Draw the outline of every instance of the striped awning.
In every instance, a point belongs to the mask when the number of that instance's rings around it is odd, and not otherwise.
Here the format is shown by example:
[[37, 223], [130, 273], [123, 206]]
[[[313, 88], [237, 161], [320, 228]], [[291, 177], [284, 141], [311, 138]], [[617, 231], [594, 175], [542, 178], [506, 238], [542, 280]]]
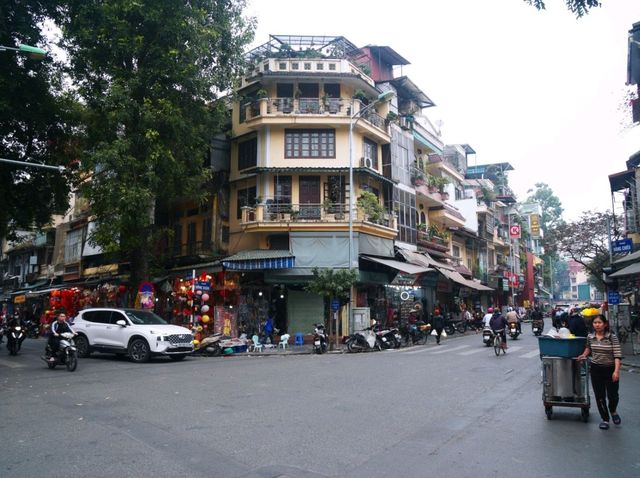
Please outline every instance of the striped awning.
[[261, 270], [288, 269], [295, 267], [295, 256], [288, 251], [284, 250], [251, 250], [247, 251], [243, 251], [222, 260], [223, 267], [228, 270]]

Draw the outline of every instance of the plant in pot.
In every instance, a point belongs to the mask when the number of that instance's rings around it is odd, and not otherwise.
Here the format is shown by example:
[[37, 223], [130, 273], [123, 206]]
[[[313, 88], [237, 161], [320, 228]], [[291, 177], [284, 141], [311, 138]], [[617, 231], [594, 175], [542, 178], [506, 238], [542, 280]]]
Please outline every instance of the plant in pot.
[[416, 186], [420, 186], [425, 184], [425, 178], [424, 173], [420, 170], [416, 168], [417, 169], [413, 169], [412, 174], [412, 184]]
[[362, 89], [356, 89], [353, 94], [351, 98], [356, 99], [364, 103], [368, 102], [367, 101], [367, 97], [365, 93]]
[[391, 111], [390, 110], [387, 114], [385, 121], [388, 126], [389, 124], [397, 121], [398, 117], [398, 116], [395, 112]]
[[366, 219], [370, 222], [380, 224], [384, 215], [384, 207], [380, 204], [376, 195], [368, 191], [364, 191], [357, 199], [357, 206], [364, 212]]
[[426, 179], [429, 192], [432, 193], [436, 192], [438, 190], [439, 182], [438, 178], [434, 175], [428, 174]]
[[262, 88], [256, 92], [257, 99], [267, 99], [268, 97], [268, 93], [266, 89]]

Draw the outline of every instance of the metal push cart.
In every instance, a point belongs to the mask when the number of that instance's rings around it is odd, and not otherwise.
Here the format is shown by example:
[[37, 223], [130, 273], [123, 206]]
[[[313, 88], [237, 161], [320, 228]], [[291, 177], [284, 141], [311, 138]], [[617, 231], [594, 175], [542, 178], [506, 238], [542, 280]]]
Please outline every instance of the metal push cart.
[[579, 361], [575, 359], [584, 349], [586, 342], [586, 338], [565, 339], [546, 337], [538, 337], [543, 374], [543, 390], [542, 397], [546, 415], [548, 419], [552, 419], [553, 407], [572, 407], [581, 409], [581, 417], [584, 422], [588, 421], [590, 405], [589, 386], [589, 366], [588, 361]]

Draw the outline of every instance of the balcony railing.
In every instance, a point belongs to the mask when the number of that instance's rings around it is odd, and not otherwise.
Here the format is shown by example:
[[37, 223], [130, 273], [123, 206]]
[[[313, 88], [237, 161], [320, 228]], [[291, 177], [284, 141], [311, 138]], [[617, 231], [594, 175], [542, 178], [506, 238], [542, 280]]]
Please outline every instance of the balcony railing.
[[180, 243], [174, 244], [167, 249], [167, 253], [174, 257], [179, 257], [199, 255], [213, 255], [213, 243], [210, 241], [194, 241], [196, 242]]
[[[338, 117], [349, 118], [356, 112], [360, 110], [361, 103], [358, 99], [344, 98], [305, 98], [280, 97], [260, 99], [249, 103], [242, 103], [240, 121], [245, 122], [260, 117], [267, 117], [287, 115], [332, 115]], [[363, 120], [388, 133], [388, 126], [384, 118], [374, 111], [367, 111], [362, 116]]]
[[[312, 204], [265, 203], [251, 207], [242, 207], [242, 224], [255, 223], [344, 223], [349, 222], [348, 209], [348, 204], [334, 203], [330, 205], [324, 204]], [[388, 212], [383, 214], [382, 218], [375, 220], [365, 215], [363, 211], [357, 209], [354, 215], [354, 221], [367, 222], [384, 226], [393, 229], [397, 229], [397, 221], [395, 215]]]

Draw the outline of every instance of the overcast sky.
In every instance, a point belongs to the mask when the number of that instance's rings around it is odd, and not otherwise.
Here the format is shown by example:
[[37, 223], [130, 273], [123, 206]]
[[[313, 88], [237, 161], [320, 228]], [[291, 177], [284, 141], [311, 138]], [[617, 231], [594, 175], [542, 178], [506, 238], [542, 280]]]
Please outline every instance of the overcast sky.
[[442, 138], [445, 143], [469, 143], [477, 152], [476, 164], [509, 162], [514, 168], [508, 180], [521, 201], [536, 182], [548, 183], [563, 203], [565, 220], [577, 219], [582, 211], [611, 209], [608, 175], [626, 169], [625, 162], [632, 153], [640, 150], [640, 127], [623, 129], [623, 120], [630, 122], [621, 109], [625, 92], [628, 30], [640, 19], [640, 0], [603, 0], [604, 6], [578, 20], [566, 9], [564, 0], [547, 0], [547, 10], [539, 12], [521, 0], [425, 0], [421, 1], [335, 0], [308, 2], [300, 0], [249, 0], [248, 14], [256, 17], [258, 22], [254, 46], [265, 43], [269, 34], [312, 35], [342, 35], [360, 47], [369, 44], [390, 46], [410, 62], [403, 70], [437, 105], [424, 111], [433, 122], [442, 121]]

